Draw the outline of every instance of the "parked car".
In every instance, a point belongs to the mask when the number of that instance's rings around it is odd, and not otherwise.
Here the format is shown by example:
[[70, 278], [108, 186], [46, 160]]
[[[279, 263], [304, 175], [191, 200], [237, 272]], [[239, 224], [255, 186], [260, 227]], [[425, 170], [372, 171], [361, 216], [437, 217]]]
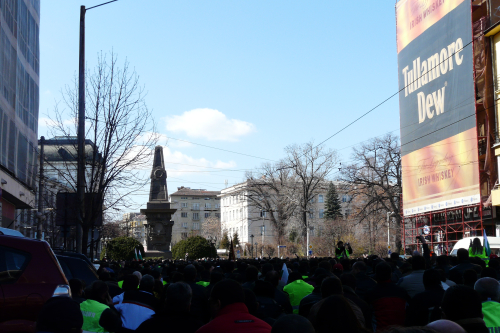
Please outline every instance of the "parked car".
[[43, 304], [50, 298], [54, 296], [65, 296], [70, 297], [71, 293], [68, 281], [56, 257], [47, 242], [18, 236], [0, 235], [0, 332], [4, 333], [17, 332], [34, 332], [37, 316]]
[[[457, 254], [458, 249], [462, 248], [468, 250], [470, 245], [470, 243], [475, 237], [467, 237], [460, 240], [456, 243], [455, 244], [450, 254], [452, 256], [456, 256]], [[500, 237], [492, 237], [488, 236], [488, 242], [490, 246], [491, 252], [493, 254], [500, 256]], [[476, 237], [479, 238], [481, 242], [481, 245], [483, 245], [483, 237], [481, 236]]]
[[96, 270], [93, 265], [89, 264], [89, 260], [83, 260], [77, 256], [69, 255], [68, 253], [60, 254], [56, 252], [56, 256], [63, 271], [68, 281], [74, 278], [78, 278], [84, 282], [87, 287], [93, 282], [98, 279], [98, 275]]

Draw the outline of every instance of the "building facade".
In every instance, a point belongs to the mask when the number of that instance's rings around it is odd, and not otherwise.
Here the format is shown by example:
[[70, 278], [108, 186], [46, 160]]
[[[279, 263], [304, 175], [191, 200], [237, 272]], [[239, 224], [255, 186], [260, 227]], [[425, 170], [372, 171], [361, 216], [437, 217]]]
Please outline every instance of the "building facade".
[[39, 103], [39, 61], [40, 57], [39, 46], [40, 0], [11, 0], [0, 2], [0, 148], [0, 186], [1, 190], [0, 203], [0, 226], [15, 229], [16, 209], [29, 209], [35, 207], [33, 189], [34, 191], [37, 166], [36, 156]]
[[[270, 212], [263, 211], [257, 207], [249, 200], [249, 196], [252, 195], [248, 189], [251, 185], [250, 180], [245, 182], [223, 189], [220, 196], [221, 200], [221, 228], [231, 237], [237, 232], [241, 243], [254, 244], [258, 247], [262, 245], [275, 244], [277, 235], [270, 221]], [[311, 237], [320, 236], [324, 228], [324, 217], [326, 197], [328, 187], [324, 186], [325, 190], [320, 190], [310, 202], [310, 209], [307, 215], [308, 223]], [[345, 216], [349, 215], [351, 210], [350, 205], [351, 199], [349, 195], [338, 192], [341, 205], [341, 213]], [[340, 183], [333, 182], [340, 189]], [[297, 214], [296, 219], [300, 218]]]
[[221, 206], [219, 196], [221, 192], [217, 191], [208, 191], [204, 189], [193, 189], [182, 186], [175, 192], [170, 195], [171, 208], [177, 209], [172, 218], [174, 222], [172, 230], [172, 244], [193, 235], [201, 235], [203, 225], [206, 219], [211, 218], [216, 218], [220, 219]]
[[122, 221], [118, 224], [120, 224], [120, 228], [125, 236], [132, 237], [139, 241], [144, 247], [146, 252], [147, 249], [146, 228], [146, 216], [140, 213], [124, 213]]

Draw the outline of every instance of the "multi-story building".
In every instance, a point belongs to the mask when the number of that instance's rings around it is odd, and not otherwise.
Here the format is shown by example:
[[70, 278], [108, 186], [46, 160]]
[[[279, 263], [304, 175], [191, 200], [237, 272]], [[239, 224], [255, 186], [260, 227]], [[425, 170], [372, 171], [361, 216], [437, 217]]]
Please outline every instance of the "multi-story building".
[[[56, 201], [57, 193], [62, 192], [72, 193], [76, 191], [77, 165], [77, 156], [76, 149], [77, 141], [76, 137], [56, 137], [44, 141], [44, 161], [43, 166], [44, 174], [43, 181], [44, 187], [42, 197], [42, 208], [44, 239], [50, 242], [51, 246], [56, 247], [63, 247], [65, 239], [70, 249], [75, 240], [73, 227], [69, 226], [64, 231], [55, 224], [56, 210]], [[36, 234], [36, 228], [38, 221], [38, 213], [37, 208], [32, 209], [20, 209], [16, 211], [16, 215], [17, 229], [27, 237], [35, 238]], [[91, 140], [85, 140], [87, 159], [87, 163], [92, 163], [92, 154], [98, 150]], [[39, 180], [37, 171], [34, 188], [37, 194], [38, 192]], [[38, 207], [38, 194], [33, 199], [35, 207]], [[90, 167], [87, 170], [87, 179], [90, 179]], [[41, 140], [38, 143], [38, 149], [41, 150]]]
[[[245, 182], [223, 189], [220, 196], [221, 200], [221, 227], [231, 237], [237, 232], [241, 243], [257, 243], [257, 247], [261, 244], [276, 244], [276, 232], [272, 226], [269, 216], [270, 212], [263, 211], [252, 202], [249, 198], [252, 194], [249, 190], [252, 180], [247, 180]], [[315, 196], [310, 202], [310, 209], [307, 215], [308, 223], [310, 231], [310, 236], [320, 236], [324, 228], [324, 218], [326, 195], [328, 186], [324, 186]], [[351, 199], [349, 195], [339, 192], [339, 199], [341, 203], [341, 213], [345, 216], [349, 215], [351, 209], [349, 206]], [[340, 183], [333, 182], [339, 188]]]
[[0, 220], [0, 226], [10, 228], [16, 228], [16, 209], [30, 209], [35, 207], [34, 194], [36, 167], [36, 156], [39, 103], [39, 44], [40, 0], [35, 0], [0, 1], [0, 4], [0, 80]]
[[123, 213], [123, 218], [120, 222], [120, 229], [123, 230], [123, 234], [127, 236], [132, 237], [139, 241], [144, 247], [146, 250], [147, 243], [146, 236], [147, 238], [146, 229], [146, 216], [140, 213]]
[[193, 189], [183, 186], [178, 188], [177, 192], [172, 193], [170, 196], [171, 207], [177, 210], [172, 218], [174, 222], [172, 230], [172, 245], [177, 242], [192, 235], [196, 235], [200, 234], [205, 220], [210, 217], [220, 218], [220, 200], [219, 196], [221, 192], [217, 191], [208, 191], [204, 189]]

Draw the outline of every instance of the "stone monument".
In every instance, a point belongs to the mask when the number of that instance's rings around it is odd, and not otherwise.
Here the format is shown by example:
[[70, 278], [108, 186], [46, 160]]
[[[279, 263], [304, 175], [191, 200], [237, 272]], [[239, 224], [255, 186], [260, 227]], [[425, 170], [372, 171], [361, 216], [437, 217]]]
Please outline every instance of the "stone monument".
[[171, 258], [170, 244], [172, 235], [172, 227], [175, 222], [171, 220], [171, 216], [175, 213], [176, 209], [171, 209], [168, 199], [167, 182], [166, 184], [167, 176], [163, 156], [163, 148], [160, 146], [156, 146], [154, 156], [153, 166], [151, 174], [151, 181], [149, 199], [146, 209], [141, 209], [141, 213], [146, 215], [147, 249], [145, 253], [145, 257], [157, 257], [161, 256], [165, 258]]

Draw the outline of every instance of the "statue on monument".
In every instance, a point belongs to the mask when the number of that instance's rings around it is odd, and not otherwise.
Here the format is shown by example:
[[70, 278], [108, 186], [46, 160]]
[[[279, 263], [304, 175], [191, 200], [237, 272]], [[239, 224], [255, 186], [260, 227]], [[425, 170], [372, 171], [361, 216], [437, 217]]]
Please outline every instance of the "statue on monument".
[[171, 216], [175, 213], [176, 209], [171, 209], [168, 199], [167, 182], [166, 184], [167, 176], [163, 156], [163, 147], [156, 145], [154, 154], [153, 165], [151, 173], [151, 181], [149, 199], [146, 209], [141, 209], [141, 213], [146, 215], [147, 247], [146, 256], [162, 256], [167, 258], [171, 258], [170, 245], [172, 234], [172, 227], [175, 222], [171, 220]]

